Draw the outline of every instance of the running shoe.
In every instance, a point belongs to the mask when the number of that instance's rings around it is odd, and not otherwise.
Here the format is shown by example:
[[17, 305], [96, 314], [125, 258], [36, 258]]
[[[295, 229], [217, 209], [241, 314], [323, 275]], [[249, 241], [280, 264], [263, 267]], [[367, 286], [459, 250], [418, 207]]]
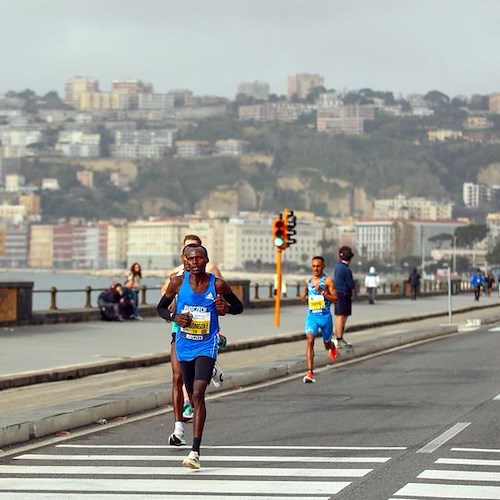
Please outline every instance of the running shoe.
[[201, 466], [200, 461], [199, 453], [191, 450], [187, 457], [183, 460], [182, 465], [185, 467], [193, 469], [200, 469]]
[[183, 433], [179, 435], [174, 432], [169, 437], [169, 445], [176, 446], [186, 445], [186, 441]]
[[328, 356], [329, 356], [331, 360], [335, 360], [337, 357], [339, 353], [338, 349], [335, 344], [333, 341], [330, 348], [328, 351]]
[[350, 348], [353, 346], [347, 342], [344, 338], [337, 338], [337, 345], [339, 349], [344, 348]]
[[308, 370], [303, 378], [303, 382], [306, 383], [314, 383], [316, 382], [313, 371], [312, 370]]
[[183, 413], [182, 418], [183, 416], [183, 421], [188, 421], [193, 419], [194, 413], [194, 409], [191, 404], [186, 404], [183, 409]]
[[221, 387], [224, 380], [224, 375], [222, 370], [218, 364], [217, 361], [214, 366], [212, 378], [212, 381], [215, 387], [217, 388]]

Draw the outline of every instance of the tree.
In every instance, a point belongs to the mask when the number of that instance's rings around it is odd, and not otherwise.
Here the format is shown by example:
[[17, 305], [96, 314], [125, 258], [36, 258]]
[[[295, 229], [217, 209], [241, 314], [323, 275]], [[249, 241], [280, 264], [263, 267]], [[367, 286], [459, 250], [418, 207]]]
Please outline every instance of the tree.
[[489, 265], [500, 265], [500, 238], [496, 243], [491, 252], [487, 253], [486, 258], [487, 261]]
[[461, 247], [472, 247], [474, 243], [482, 240], [486, 237], [487, 233], [487, 226], [484, 224], [472, 224], [464, 227], [460, 227], [455, 230], [455, 236], [457, 239], [457, 245]]

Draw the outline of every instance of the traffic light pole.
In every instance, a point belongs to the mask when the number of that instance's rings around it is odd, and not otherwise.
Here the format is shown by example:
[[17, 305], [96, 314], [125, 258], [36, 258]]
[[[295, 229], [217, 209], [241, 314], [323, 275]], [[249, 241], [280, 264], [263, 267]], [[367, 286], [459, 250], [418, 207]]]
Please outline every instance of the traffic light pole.
[[281, 295], [282, 273], [281, 267], [282, 259], [282, 250], [279, 248], [277, 248], [276, 253], [276, 279], [275, 302], [275, 311], [274, 326], [279, 328], [280, 324], [280, 313]]

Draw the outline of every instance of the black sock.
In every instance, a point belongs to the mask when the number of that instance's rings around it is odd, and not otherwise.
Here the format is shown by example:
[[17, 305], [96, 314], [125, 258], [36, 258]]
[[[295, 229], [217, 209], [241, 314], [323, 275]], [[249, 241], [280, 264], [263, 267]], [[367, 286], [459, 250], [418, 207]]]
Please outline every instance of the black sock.
[[200, 452], [201, 442], [201, 437], [199, 438], [195, 438], [197, 437], [193, 438], [192, 451]]

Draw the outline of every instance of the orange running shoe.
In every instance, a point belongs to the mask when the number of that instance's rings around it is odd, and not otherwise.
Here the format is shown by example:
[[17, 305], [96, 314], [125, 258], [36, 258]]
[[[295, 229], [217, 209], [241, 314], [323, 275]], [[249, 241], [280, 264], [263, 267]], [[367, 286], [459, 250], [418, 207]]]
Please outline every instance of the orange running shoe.
[[337, 357], [339, 353], [339, 352], [333, 341], [332, 341], [330, 349], [328, 350], [328, 354], [331, 360], [335, 360]]
[[314, 383], [316, 382], [313, 371], [312, 370], [308, 370], [303, 378], [303, 382], [306, 383]]

